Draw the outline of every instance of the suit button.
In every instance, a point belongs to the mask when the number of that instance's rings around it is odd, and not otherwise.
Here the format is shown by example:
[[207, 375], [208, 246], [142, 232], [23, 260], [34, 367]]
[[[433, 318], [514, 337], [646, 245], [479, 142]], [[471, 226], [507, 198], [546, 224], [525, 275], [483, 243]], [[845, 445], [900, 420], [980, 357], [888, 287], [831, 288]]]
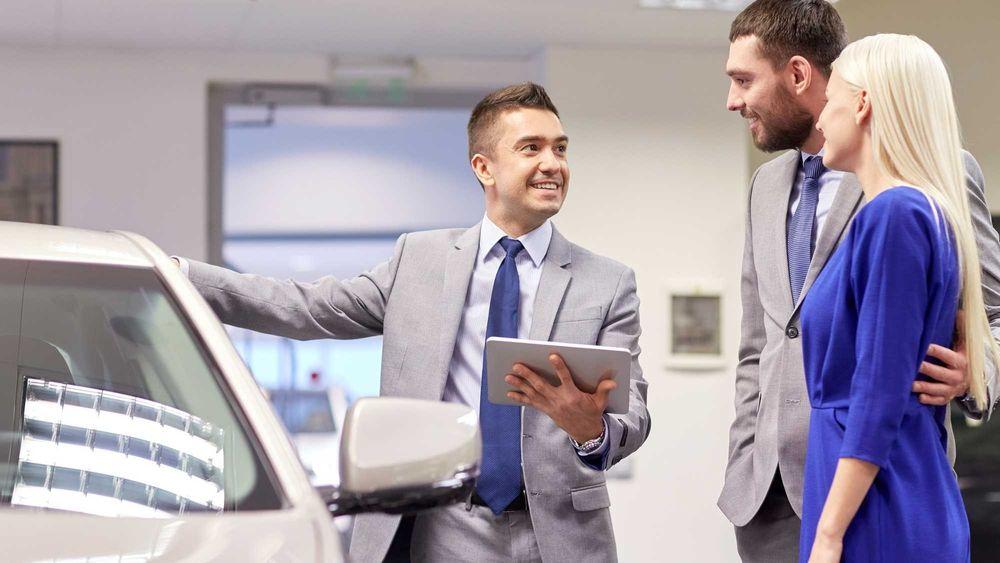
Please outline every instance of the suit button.
[[791, 339], [795, 339], [800, 335], [799, 331], [796, 327], [792, 326], [787, 328], [786, 332], [786, 336]]

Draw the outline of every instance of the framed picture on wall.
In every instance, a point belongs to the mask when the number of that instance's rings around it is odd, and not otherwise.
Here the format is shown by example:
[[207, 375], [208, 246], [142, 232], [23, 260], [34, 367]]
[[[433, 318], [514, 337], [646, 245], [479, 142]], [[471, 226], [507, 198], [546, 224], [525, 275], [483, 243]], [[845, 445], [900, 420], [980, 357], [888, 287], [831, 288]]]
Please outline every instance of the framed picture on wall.
[[0, 140], [0, 220], [47, 224], [58, 224], [58, 142], [50, 141]]
[[721, 289], [721, 284], [712, 282], [691, 282], [672, 285], [668, 292], [667, 301], [667, 367], [676, 369], [695, 370], [712, 370], [724, 367], [723, 346], [723, 295]]

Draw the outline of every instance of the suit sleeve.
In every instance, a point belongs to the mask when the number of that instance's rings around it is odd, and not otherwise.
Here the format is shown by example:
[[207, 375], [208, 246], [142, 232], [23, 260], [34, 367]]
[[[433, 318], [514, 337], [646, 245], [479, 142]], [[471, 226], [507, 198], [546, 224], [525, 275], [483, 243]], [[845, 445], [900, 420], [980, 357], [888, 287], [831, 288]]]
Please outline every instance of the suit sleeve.
[[928, 272], [931, 266], [932, 246], [928, 224], [914, 208], [894, 199], [882, 201], [874, 199], [864, 211], [868, 214], [856, 218], [854, 245], [851, 249], [851, 291], [857, 304], [856, 366], [851, 383], [849, 405], [840, 457], [859, 459], [885, 468], [911, 396], [911, 388], [923, 357], [922, 340], [929, 300]]
[[223, 323], [260, 332], [301, 340], [326, 338], [341, 339], [361, 338], [381, 334], [387, 305], [395, 277], [406, 243], [405, 233], [397, 241], [392, 258], [357, 277], [342, 281], [329, 275], [310, 283], [269, 278], [250, 274], [242, 274], [207, 264], [189, 260], [187, 274], [189, 279], [215, 312]]
[[[963, 152], [970, 209], [982, 272], [982, 288], [986, 311], [993, 337], [1000, 342], [1000, 244], [997, 233], [993, 227], [989, 209], [985, 200], [985, 183], [982, 171], [976, 159], [969, 152]], [[986, 355], [987, 383], [991, 405], [995, 404], [999, 397], [997, 393], [998, 368], [992, 364], [990, 353]], [[963, 402], [959, 402], [968, 415], [978, 419], [990, 413], [974, 412], [970, 411]]]
[[581, 458], [584, 463], [595, 469], [607, 469], [634, 452], [644, 443], [651, 429], [650, 416], [646, 406], [647, 386], [639, 362], [640, 351], [639, 338], [641, 331], [639, 319], [639, 300], [637, 294], [634, 270], [627, 268], [622, 272], [596, 345], [625, 348], [631, 351], [630, 388], [629, 412], [625, 414], [605, 414], [607, 448], [603, 453]]
[[761, 354], [766, 342], [763, 307], [760, 300], [753, 245], [751, 213], [754, 184], [757, 176], [756, 172], [750, 186], [750, 194], [747, 210], [741, 284], [742, 319], [739, 349], [735, 380], [735, 416], [730, 428], [728, 469], [734, 467], [751, 453], [755, 439], [760, 393], [759, 379]]

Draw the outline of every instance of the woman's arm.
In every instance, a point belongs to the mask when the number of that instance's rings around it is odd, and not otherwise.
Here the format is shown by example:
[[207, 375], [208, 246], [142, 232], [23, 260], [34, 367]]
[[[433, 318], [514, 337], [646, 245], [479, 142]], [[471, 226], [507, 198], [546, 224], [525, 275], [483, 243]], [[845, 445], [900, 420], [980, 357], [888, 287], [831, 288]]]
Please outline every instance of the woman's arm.
[[841, 458], [838, 463], [831, 488], [826, 500], [818, 525], [809, 563], [832, 562], [840, 562], [844, 535], [872, 484], [880, 468], [876, 465], [862, 460], [851, 458]]

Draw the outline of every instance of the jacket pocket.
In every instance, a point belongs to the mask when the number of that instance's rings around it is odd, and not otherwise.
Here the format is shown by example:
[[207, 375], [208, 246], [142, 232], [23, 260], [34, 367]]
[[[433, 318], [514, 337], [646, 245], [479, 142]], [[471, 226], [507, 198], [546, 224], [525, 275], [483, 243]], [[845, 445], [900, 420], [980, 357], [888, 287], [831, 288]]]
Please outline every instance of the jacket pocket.
[[578, 309], [561, 310], [556, 318], [555, 323], [577, 322], [593, 320], [604, 320], [603, 309], [601, 306], [592, 306]]
[[610, 499], [606, 483], [600, 483], [595, 485], [591, 485], [571, 490], [571, 495], [573, 507], [577, 511], [591, 511], [610, 507]]

